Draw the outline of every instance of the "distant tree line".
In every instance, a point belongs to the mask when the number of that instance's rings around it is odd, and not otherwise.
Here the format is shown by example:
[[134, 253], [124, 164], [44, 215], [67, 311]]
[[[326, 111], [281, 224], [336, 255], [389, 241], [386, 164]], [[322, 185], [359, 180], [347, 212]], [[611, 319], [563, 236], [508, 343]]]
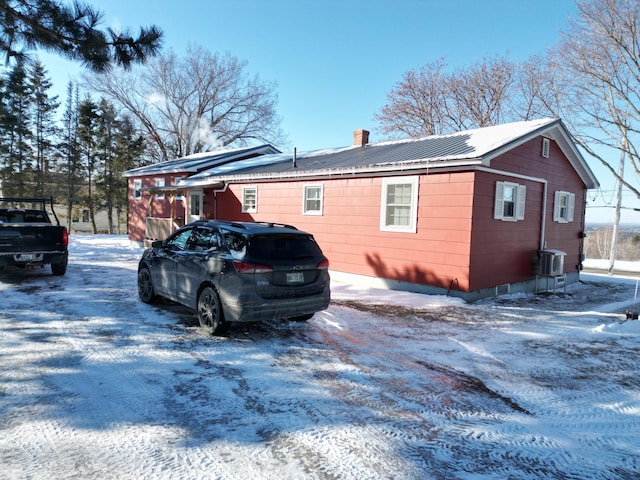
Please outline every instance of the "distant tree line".
[[[612, 236], [612, 227], [597, 227], [597, 228], [588, 229], [584, 244], [586, 258], [593, 259], [608, 259], [611, 250]], [[631, 230], [626, 230], [620, 229], [617, 233], [617, 243], [616, 260], [625, 261], [636, 261], [640, 260], [640, 232]]]

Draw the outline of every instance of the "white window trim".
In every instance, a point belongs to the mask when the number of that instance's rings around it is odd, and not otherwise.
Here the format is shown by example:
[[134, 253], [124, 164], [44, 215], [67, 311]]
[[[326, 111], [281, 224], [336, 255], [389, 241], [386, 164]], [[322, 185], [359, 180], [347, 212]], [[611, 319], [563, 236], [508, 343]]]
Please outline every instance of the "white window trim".
[[[323, 184], [310, 184], [303, 186], [303, 215], [308, 215], [323, 216], [323, 199], [324, 195], [323, 188]], [[307, 209], [308, 190], [312, 188], [320, 188], [320, 194], [319, 198], [320, 204], [319, 210], [311, 210]]]
[[[181, 181], [187, 178], [187, 177], [182, 176], [184, 177], [175, 177], [174, 179], [174, 183], [172, 183], [176, 186], [178, 186]], [[180, 201], [185, 201], [185, 196], [183, 195], [176, 195], [175, 200]]]
[[[554, 206], [553, 221], [560, 223], [569, 223], [574, 221], [575, 205], [575, 194], [565, 191], [556, 191], [554, 197]], [[563, 197], [567, 198], [567, 218], [561, 217], [561, 200]]]
[[[418, 197], [419, 180], [418, 176], [402, 176], [396, 177], [383, 178], [382, 182], [381, 195], [380, 220], [380, 230], [383, 231], [405, 233], [417, 233], [417, 227]], [[386, 225], [387, 211], [387, 192], [389, 185], [411, 184], [412, 191], [411, 192], [410, 219], [410, 223], [408, 226]]]
[[133, 198], [134, 200], [138, 200], [142, 199], [142, 180], [140, 179], [134, 179], [133, 182]]
[[[164, 187], [165, 185], [165, 179], [163, 178], [156, 178], [155, 181], [155, 186], [158, 187]], [[164, 200], [165, 196], [164, 194], [156, 194], [156, 196], [155, 196], [157, 200]]]
[[[527, 186], [511, 182], [496, 182], [494, 212], [494, 219], [513, 222], [524, 220], [524, 215], [526, 203], [526, 187]], [[516, 195], [514, 212], [514, 216], [504, 216], [504, 187], [513, 187], [516, 191]]]
[[[242, 188], [242, 213], [257, 213], [257, 209], [258, 201], [257, 197], [258, 193], [258, 190], [257, 186], [246, 186]], [[254, 200], [255, 198], [255, 204], [253, 208], [247, 208], [245, 201], [246, 200], [245, 195], [248, 190], [255, 190]]]

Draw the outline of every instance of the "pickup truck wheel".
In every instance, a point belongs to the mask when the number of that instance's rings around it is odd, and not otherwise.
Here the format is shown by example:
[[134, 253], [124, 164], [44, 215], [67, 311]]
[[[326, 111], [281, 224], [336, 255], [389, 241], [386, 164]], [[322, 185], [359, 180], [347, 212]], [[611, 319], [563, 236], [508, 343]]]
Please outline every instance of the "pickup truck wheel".
[[214, 289], [210, 287], [205, 287], [200, 293], [197, 304], [197, 312], [198, 318], [201, 328], [210, 334], [219, 334], [226, 330], [228, 325], [224, 320], [219, 298]]
[[150, 304], [155, 302], [157, 298], [153, 285], [150, 270], [146, 267], [141, 267], [138, 273], [138, 292], [140, 300], [145, 303]]
[[65, 262], [61, 262], [63, 263], [52, 263], [51, 266], [52, 274], [56, 276], [60, 276], [65, 275], [67, 267], [67, 263]]

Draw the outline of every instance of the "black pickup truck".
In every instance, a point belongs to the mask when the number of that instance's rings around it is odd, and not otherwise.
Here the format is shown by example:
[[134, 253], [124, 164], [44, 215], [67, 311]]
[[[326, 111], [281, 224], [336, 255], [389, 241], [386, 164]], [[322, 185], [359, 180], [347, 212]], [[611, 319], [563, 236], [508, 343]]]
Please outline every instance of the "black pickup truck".
[[[61, 226], [53, 208], [53, 198], [18, 198], [0, 197], [0, 270], [7, 266], [26, 267], [43, 266], [50, 263], [53, 275], [65, 275], [68, 261], [68, 233], [65, 227]], [[53, 224], [46, 209], [48, 204], [57, 223]], [[33, 208], [37, 206], [42, 208]]]

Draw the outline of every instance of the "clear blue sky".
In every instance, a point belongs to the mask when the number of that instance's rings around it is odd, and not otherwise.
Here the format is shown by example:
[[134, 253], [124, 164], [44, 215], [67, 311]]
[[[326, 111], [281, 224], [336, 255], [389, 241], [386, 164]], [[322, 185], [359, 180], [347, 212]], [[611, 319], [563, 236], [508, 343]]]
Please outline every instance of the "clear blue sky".
[[[155, 24], [164, 30], [164, 48], [182, 54], [189, 43], [201, 45], [213, 52], [229, 53], [248, 62], [247, 71], [277, 84], [278, 112], [291, 146], [301, 151], [350, 145], [354, 129], [364, 128], [371, 131], [370, 142], [384, 139], [372, 117], [386, 103], [386, 95], [408, 70], [420, 67], [443, 57], [451, 67], [466, 65], [497, 54], [519, 61], [542, 52], [558, 40], [560, 30], [566, 27], [568, 18], [577, 11], [572, 0], [205, 0], [87, 0], [104, 13], [104, 25], [136, 28]], [[77, 66], [49, 55], [41, 56], [62, 99], [65, 85], [79, 70]], [[604, 189], [613, 189], [609, 175], [590, 162]], [[640, 212], [635, 216], [640, 224]]]

